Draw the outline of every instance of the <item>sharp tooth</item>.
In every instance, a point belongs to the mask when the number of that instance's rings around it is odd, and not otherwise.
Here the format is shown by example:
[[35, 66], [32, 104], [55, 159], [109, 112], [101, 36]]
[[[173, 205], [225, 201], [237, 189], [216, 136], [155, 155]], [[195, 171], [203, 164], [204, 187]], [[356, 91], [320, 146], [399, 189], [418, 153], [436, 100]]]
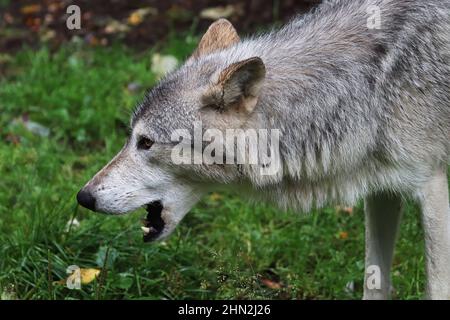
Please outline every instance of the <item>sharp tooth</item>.
[[146, 234], [150, 233], [150, 228], [145, 227], [141, 227], [141, 228], [144, 232]]

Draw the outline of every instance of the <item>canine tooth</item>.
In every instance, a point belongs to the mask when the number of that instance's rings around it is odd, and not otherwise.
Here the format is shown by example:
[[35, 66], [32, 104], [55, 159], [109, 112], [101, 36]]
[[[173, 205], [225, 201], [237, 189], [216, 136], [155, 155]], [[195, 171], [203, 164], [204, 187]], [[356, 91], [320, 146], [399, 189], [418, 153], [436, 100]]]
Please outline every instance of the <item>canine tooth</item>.
[[150, 228], [145, 227], [141, 227], [141, 228], [144, 232], [146, 234], [150, 233]]

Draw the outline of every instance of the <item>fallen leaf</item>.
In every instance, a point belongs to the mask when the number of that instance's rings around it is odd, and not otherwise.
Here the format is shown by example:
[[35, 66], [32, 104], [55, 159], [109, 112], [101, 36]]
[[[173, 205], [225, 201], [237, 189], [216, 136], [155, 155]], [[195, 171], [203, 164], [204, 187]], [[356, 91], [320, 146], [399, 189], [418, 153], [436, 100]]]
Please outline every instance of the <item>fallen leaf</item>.
[[93, 268], [79, 268], [79, 273], [76, 271], [69, 275], [66, 279], [62, 279], [58, 281], [54, 281], [53, 284], [58, 285], [65, 285], [69, 282], [76, 282], [77, 278], [80, 277], [81, 284], [88, 284], [95, 280], [98, 276], [100, 274], [101, 270]]
[[348, 232], [344, 231], [342, 231], [338, 233], [338, 238], [342, 240], [348, 239]]
[[141, 8], [132, 12], [129, 16], [127, 20], [128, 24], [135, 26], [136, 25], [140, 24], [148, 14], [157, 14], [157, 10], [155, 8], [151, 8], [150, 7], [146, 8]]
[[136, 25], [140, 24], [143, 20], [143, 17], [137, 13], [135, 12], [128, 17], [127, 22], [131, 25]]
[[338, 212], [342, 212], [346, 213], [350, 215], [353, 214], [353, 207], [337, 206], [336, 205], [335, 210]]
[[107, 34], [121, 33], [128, 32], [130, 28], [127, 25], [120, 22], [116, 20], [111, 20], [106, 26], [104, 30]]
[[223, 198], [222, 195], [218, 194], [220, 193], [215, 193], [215, 192], [211, 194], [209, 198], [210, 200], [216, 202], [214, 201], [218, 201], [222, 199]]
[[215, 20], [222, 18], [228, 18], [234, 14], [236, 13], [236, 7], [232, 5], [228, 5], [226, 6], [221, 6], [203, 9], [200, 13], [200, 17], [204, 19]]
[[89, 268], [87, 269], [80, 269], [81, 281], [82, 284], [88, 284], [95, 280], [97, 278], [101, 271], [99, 269]]
[[29, 15], [37, 13], [41, 11], [41, 5], [39, 4], [35, 4], [31, 5], [28, 5], [21, 7], [20, 12], [25, 15]]
[[268, 279], [264, 278], [260, 280], [263, 284], [269, 288], [274, 290], [278, 290], [282, 288], [282, 286], [279, 282], [275, 282], [275, 281]]
[[353, 214], [353, 207], [344, 207], [343, 210], [345, 213], [349, 214]]

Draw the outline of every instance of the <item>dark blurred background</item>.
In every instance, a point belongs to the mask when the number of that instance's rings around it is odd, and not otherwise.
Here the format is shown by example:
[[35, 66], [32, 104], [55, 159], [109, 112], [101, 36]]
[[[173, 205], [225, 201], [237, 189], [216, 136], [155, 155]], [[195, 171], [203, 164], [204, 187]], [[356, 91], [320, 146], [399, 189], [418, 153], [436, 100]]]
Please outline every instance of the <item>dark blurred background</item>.
[[[122, 42], [129, 46], [140, 48], [148, 47], [175, 33], [183, 33], [200, 34], [212, 21], [222, 17], [227, 18], [236, 26], [240, 33], [249, 33], [272, 24], [284, 22], [297, 13], [304, 13], [322, 1], [320, 0], [252, 0], [248, 1], [240, 0], [217, 1], [205, 0], [186, 0], [170, 1], [148, 0], [141, 1], [135, 0], [84, 0], [76, 1], [58, 0], [28, 1], [0, 0], [0, 51], [14, 52], [25, 45], [36, 46], [44, 42], [51, 48], [56, 48], [64, 42], [75, 39], [83, 41], [93, 46], [106, 46], [117, 41]], [[66, 26], [66, 8], [73, 3], [80, 7], [82, 15], [80, 30], [68, 30]]]

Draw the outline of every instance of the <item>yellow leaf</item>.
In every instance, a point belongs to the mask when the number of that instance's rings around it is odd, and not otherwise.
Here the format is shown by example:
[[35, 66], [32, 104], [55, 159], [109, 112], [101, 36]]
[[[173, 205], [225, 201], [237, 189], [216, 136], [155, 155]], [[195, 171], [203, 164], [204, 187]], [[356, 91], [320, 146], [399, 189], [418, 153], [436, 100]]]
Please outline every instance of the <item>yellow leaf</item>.
[[55, 285], [65, 285], [66, 283], [66, 279], [61, 279], [63, 280], [53, 281], [52, 284]]
[[222, 196], [220, 194], [216, 193], [212, 193], [209, 198], [210, 198], [211, 201], [218, 201], [222, 199]]
[[236, 13], [236, 7], [233, 5], [229, 5], [225, 6], [221, 6], [203, 9], [200, 13], [200, 17], [204, 19], [215, 20], [219, 19], [220, 18], [228, 18], [234, 14]]
[[25, 15], [33, 14], [37, 13], [41, 11], [41, 5], [37, 4], [33, 4], [35, 5], [28, 5], [21, 7], [20, 12]]
[[56, 285], [65, 285], [68, 283], [72, 282], [72, 283], [76, 282], [77, 278], [80, 277], [81, 284], [88, 284], [95, 280], [97, 278], [101, 271], [98, 269], [92, 268], [88, 268], [84, 269], [82, 268], [77, 271], [74, 272], [65, 279], [62, 279], [58, 281], [54, 281], [53, 284]]
[[348, 214], [351, 215], [353, 212], [353, 207], [346, 207], [342, 209], [344, 210], [343, 211]]
[[89, 268], [87, 269], [80, 269], [81, 283], [84, 284], [88, 284], [96, 279], [99, 274], [100, 274], [100, 270], [99, 269]]
[[348, 238], [348, 232], [344, 231], [341, 231], [341, 233], [340, 231], [338, 235], [339, 239], [340, 239], [344, 240]]
[[133, 12], [128, 18], [128, 23], [132, 25], [137, 25], [141, 23], [143, 19], [141, 18], [143, 17], [136, 12]]
[[157, 10], [149, 7], [150, 8], [143, 8], [133, 11], [129, 16], [127, 20], [128, 24], [135, 26], [141, 23], [146, 15], [151, 14], [157, 14]]
[[346, 213], [350, 215], [354, 214], [353, 213], [353, 207], [337, 206], [336, 205], [335, 209], [337, 212], [341, 212]]

